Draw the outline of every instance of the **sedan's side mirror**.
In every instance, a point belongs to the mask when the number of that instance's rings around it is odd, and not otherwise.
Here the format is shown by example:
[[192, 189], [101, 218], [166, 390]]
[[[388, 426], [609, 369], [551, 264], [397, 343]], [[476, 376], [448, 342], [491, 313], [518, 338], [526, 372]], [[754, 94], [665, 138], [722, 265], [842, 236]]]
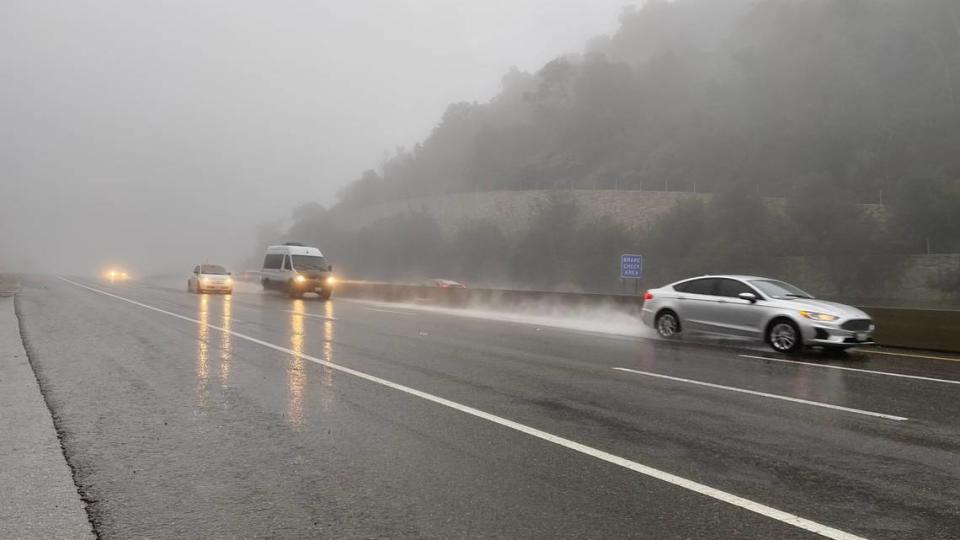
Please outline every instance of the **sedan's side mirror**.
[[748, 292], [744, 292], [737, 295], [741, 299], [746, 300], [752, 303], [756, 302], [758, 298], [757, 297], [754, 293]]
[[333, 266], [331, 265], [328, 266], [328, 271], [332, 272], [333, 270]]

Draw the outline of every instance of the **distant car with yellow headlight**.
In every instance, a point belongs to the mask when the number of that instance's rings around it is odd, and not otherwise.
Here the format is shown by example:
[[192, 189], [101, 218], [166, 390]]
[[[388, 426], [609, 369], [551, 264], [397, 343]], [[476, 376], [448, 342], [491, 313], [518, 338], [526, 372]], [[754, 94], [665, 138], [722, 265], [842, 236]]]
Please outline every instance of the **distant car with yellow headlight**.
[[708, 275], [681, 281], [645, 292], [641, 315], [642, 320], [657, 331], [661, 337], [672, 338], [683, 332], [761, 339], [778, 352], [791, 353], [808, 346], [840, 349], [863, 345], [873, 344], [874, 325], [869, 315], [856, 307], [818, 299], [797, 287], [779, 280], [752, 276], [728, 275]]
[[104, 278], [112, 282], [121, 281], [126, 281], [129, 277], [128, 273], [122, 269], [112, 268], [104, 272]]
[[194, 267], [193, 273], [188, 280], [187, 291], [196, 293], [215, 292], [231, 294], [233, 290], [233, 279], [230, 273], [223, 266], [214, 264], [201, 264]]

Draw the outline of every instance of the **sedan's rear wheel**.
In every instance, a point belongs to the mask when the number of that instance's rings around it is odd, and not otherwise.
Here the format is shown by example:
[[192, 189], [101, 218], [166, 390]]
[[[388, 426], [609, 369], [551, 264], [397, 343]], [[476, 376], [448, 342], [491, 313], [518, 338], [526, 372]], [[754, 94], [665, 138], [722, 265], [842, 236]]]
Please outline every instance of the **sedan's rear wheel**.
[[671, 311], [664, 311], [658, 315], [655, 326], [658, 333], [661, 337], [668, 338], [674, 337], [680, 330], [680, 324], [676, 314]]
[[801, 335], [799, 329], [795, 323], [787, 320], [779, 320], [770, 325], [768, 332], [768, 341], [773, 349], [778, 352], [785, 353], [790, 353], [795, 352], [802, 348], [803, 344]]

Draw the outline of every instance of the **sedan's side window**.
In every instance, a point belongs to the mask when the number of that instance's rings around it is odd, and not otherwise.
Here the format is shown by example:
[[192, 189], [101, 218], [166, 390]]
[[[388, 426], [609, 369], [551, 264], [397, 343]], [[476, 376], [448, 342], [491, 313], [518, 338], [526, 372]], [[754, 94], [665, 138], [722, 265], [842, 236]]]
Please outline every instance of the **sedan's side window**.
[[739, 294], [747, 292], [757, 294], [749, 286], [739, 281], [731, 279], [720, 279], [717, 291], [718, 296], [735, 298], [739, 296]]
[[715, 291], [716, 279], [709, 278], [707, 279], [699, 279], [687, 282], [677, 287], [676, 289], [682, 292], [691, 294], [708, 295], [716, 295]]

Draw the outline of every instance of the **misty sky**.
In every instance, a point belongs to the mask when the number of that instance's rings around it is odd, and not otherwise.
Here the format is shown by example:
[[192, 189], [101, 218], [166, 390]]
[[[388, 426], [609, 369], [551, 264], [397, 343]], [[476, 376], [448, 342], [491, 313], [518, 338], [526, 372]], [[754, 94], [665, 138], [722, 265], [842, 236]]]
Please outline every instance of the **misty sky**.
[[591, 36], [616, 31], [618, 13], [630, 0], [431, 0], [272, 1], [0, 0], [0, 270], [86, 273], [110, 263], [122, 263], [138, 273], [188, 270], [199, 259], [231, 264], [249, 255], [257, 223], [286, 218], [294, 207], [306, 201], [333, 202], [336, 190], [367, 168], [375, 167], [399, 145], [409, 146], [426, 136], [450, 101], [486, 101], [498, 91], [500, 77], [512, 64], [531, 72], [562, 52], [579, 52]]

